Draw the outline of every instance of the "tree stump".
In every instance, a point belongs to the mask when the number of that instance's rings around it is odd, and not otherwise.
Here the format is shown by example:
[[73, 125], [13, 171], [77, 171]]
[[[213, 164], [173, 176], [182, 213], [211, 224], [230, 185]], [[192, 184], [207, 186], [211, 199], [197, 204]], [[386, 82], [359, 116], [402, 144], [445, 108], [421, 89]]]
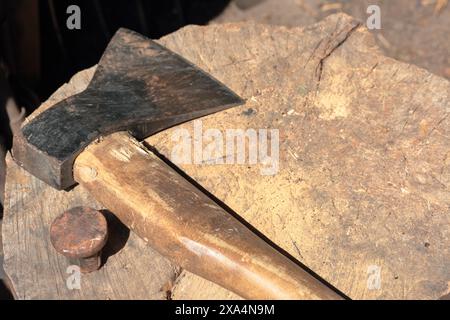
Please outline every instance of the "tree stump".
[[[224, 83], [246, 100], [247, 104], [201, 118], [202, 130], [217, 129], [225, 135], [225, 129], [279, 129], [279, 167], [275, 175], [261, 175], [264, 164], [219, 164], [206, 161], [200, 164], [179, 163], [180, 168], [280, 247], [353, 299], [437, 299], [449, 293], [450, 267], [450, 83], [419, 68], [384, 57], [378, 49], [370, 33], [353, 18], [339, 13], [304, 29], [242, 23], [186, 27], [159, 40], [161, 44], [180, 54]], [[53, 218], [69, 207], [83, 205], [102, 209], [80, 185], [68, 192], [54, 190], [22, 170], [8, 157], [5, 210], [3, 230], [5, 269], [19, 298], [84, 299], [104, 298], [171, 299], [230, 299], [239, 297], [212, 283], [172, 265], [133, 234], [128, 235], [117, 223], [116, 237], [120, 238], [100, 271], [82, 277], [81, 290], [68, 290], [66, 284], [68, 262], [54, 251], [49, 240], [49, 226]], [[147, 142], [170, 160], [178, 142], [174, 137], [183, 128], [193, 136], [194, 124], [192, 120], [148, 138]], [[60, 88], [38, 111], [42, 111], [60, 100], [83, 90], [94, 73], [93, 67], [76, 75], [70, 83]]]
[[239, 1], [232, 1], [220, 16], [214, 19], [211, 23], [237, 22], [252, 21], [260, 23], [295, 27], [306, 26], [318, 21], [330, 14], [338, 12], [344, 12], [364, 22], [375, 12], [371, 10], [367, 11], [370, 6], [377, 5], [380, 9], [381, 29], [375, 29], [371, 30], [383, 53], [390, 57], [422, 67], [436, 74], [450, 79], [450, 42], [448, 36], [450, 29], [450, 7], [448, 0], [426, 1], [397, 0], [393, 1], [379, 0], [262, 0], [253, 2], [254, 6], [239, 6]]

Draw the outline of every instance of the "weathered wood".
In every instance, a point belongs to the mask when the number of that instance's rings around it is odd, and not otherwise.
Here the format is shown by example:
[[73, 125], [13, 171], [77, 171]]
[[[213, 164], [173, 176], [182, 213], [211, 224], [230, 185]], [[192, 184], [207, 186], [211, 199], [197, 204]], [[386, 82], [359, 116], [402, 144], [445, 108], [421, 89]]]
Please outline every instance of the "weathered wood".
[[13, 283], [13, 288], [19, 299], [165, 299], [171, 284], [177, 276], [178, 269], [152, 249], [147, 247], [143, 241], [115, 221], [110, 219], [111, 235], [105, 251], [107, 258], [106, 263], [99, 271], [81, 275], [81, 290], [70, 290], [65, 283], [70, 275], [66, 270], [72, 263], [57, 253], [50, 242], [49, 229], [52, 221], [63, 211], [80, 204], [103, 209], [83, 188], [75, 188], [69, 192], [59, 191], [49, 188], [42, 182], [32, 177], [16, 166], [12, 159], [8, 157], [7, 181], [14, 181], [14, 187], [8, 183], [8, 194], [5, 208], [7, 218], [3, 226], [4, 263], [5, 271]]
[[92, 196], [108, 208], [127, 226], [161, 254], [185, 269], [214, 282], [248, 299], [342, 299], [342, 297], [319, 281], [298, 265], [280, 253], [216, 203], [203, 192], [126, 132], [118, 132], [102, 138], [88, 146], [76, 159], [74, 165], [74, 179], [91, 192]]
[[[280, 171], [274, 176], [260, 176], [261, 165], [178, 164], [180, 168], [271, 240], [354, 299], [386, 298], [435, 299], [449, 293], [450, 237], [449, 191], [450, 177], [449, 133], [450, 86], [448, 82], [421, 69], [382, 56], [365, 27], [355, 27], [353, 20], [347, 16], [337, 15], [304, 29], [244, 24], [213, 25], [205, 27], [187, 27], [160, 40], [163, 44], [203, 68], [247, 100], [247, 105], [202, 118], [203, 129], [216, 128], [223, 132], [228, 128], [272, 128], [280, 130]], [[43, 243], [47, 223], [67, 205], [68, 199], [75, 205], [89, 204], [89, 198], [79, 186], [67, 194], [54, 193], [50, 188], [30, 177], [12, 162], [8, 161], [4, 239], [7, 271], [20, 297], [72, 297], [56, 285], [60, 280], [51, 273], [50, 244]], [[134, 291], [137, 283], [155, 275], [142, 261], [148, 259], [149, 251], [131, 234], [129, 241], [137, 241], [139, 245], [130, 257], [129, 245], [108, 260], [106, 267], [123, 253], [132, 272], [113, 276], [101, 284], [110, 288]], [[174, 298], [236, 298], [232, 294], [199, 277], [184, 272], [168, 288]], [[169, 159], [178, 141], [172, 141], [174, 130], [185, 129], [192, 134], [193, 124], [188, 122], [146, 140]], [[92, 74], [88, 69], [58, 93], [71, 95], [82, 90]], [[370, 266], [380, 267], [382, 284], [379, 289], [368, 286]], [[57, 100], [55, 95], [40, 110], [50, 106]], [[36, 272], [46, 280], [34, 283]]]
[[[246, 24], [212, 25], [205, 28], [186, 28], [162, 39], [163, 44], [198, 64], [248, 101], [245, 106], [228, 110], [202, 119], [203, 130], [218, 128], [223, 133], [226, 128], [278, 128], [280, 132], [280, 170], [275, 176], [261, 176], [258, 166], [237, 165], [179, 164], [182, 169], [276, 243], [352, 298], [436, 299], [449, 292], [450, 266], [450, 226], [449, 197], [450, 169], [449, 139], [450, 83], [419, 68], [395, 61], [380, 54], [370, 33], [362, 26], [347, 32], [352, 20], [344, 15], [334, 15], [316, 25], [301, 29]], [[196, 297], [214, 298], [223, 294], [206, 281], [193, 276], [183, 278], [174, 289], [174, 298], [189, 298], [194, 291]], [[169, 158], [178, 141], [171, 141], [175, 129], [187, 129], [193, 136], [193, 124], [189, 123], [149, 138], [148, 142]], [[371, 265], [381, 270], [381, 288], [369, 287]], [[184, 41], [206, 44], [200, 47], [183, 45]]]
[[[179, 268], [173, 265], [145, 244], [146, 243], [109, 216], [110, 238], [104, 250], [106, 259], [105, 265], [98, 271], [81, 277], [81, 290], [70, 290], [65, 283], [71, 274], [65, 273], [71, 264], [66, 258], [56, 253], [50, 242], [49, 228], [54, 218], [69, 208], [81, 205], [89, 206], [99, 209], [103, 208], [80, 186], [68, 192], [55, 190], [27, 173], [14, 162], [9, 154], [7, 160], [7, 193], [5, 207], [6, 220], [3, 226], [4, 268], [19, 299], [166, 299], [179, 272]], [[63, 86], [41, 106], [42, 110], [86, 87], [90, 80], [93, 69], [88, 69], [74, 76], [70, 83]]]
[[374, 11], [368, 12], [369, 7], [377, 5], [380, 9], [381, 30], [375, 29], [371, 30], [377, 43], [384, 54], [393, 58], [422, 67], [436, 74], [450, 79], [450, 42], [448, 38], [450, 27], [450, 4], [449, 0], [425, 1], [398, 0], [392, 1], [382, 0], [265, 0], [254, 6], [247, 8], [238, 6], [232, 0], [222, 14], [215, 18], [210, 23], [252, 22], [291, 27], [304, 27], [317, 22], [329, 15], [339, 12], [343, 12], [352, 16], [364, 23], [368, 20], [373, 23]]

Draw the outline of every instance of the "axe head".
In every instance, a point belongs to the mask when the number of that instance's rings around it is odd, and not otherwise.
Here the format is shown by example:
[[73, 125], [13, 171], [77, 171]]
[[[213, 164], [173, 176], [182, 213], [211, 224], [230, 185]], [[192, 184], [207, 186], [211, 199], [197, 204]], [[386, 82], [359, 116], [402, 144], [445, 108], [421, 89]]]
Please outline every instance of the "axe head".
[[91, 82], [85, 90], [58, 103], [24, 124], [19, 134], [14, 137], [13, 155], [16, 161], [30, 173], [57, 189], [66, 189], [75, 184], [72, 172], [74, 160], [89, 143], [102, 136], [119, 131], [129, 131], [136, 139], [141, 139], [177, 124], [243, 103], [242, 99], [218, 81], [181, 57], [153, 41], [130, 30], [120, 29], [111, 40], [101, 59]]

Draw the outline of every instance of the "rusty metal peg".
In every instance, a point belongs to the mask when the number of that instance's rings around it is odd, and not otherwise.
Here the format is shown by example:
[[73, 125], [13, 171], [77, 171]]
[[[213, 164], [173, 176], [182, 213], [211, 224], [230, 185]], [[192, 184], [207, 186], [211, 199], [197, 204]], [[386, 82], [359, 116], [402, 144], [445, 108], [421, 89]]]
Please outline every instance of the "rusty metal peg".
[[87, 273], [98, 270], [101, 265], [101, 251], [106, 243], [108, 235], [107, 222], [103, 214], [97, 210], [85, 207], [74, 207], [57, 217], [53, 222], [50, 228], [50, 237], [52, 244], [57, 252], [72, 260], [77, 259], [82, 273]]

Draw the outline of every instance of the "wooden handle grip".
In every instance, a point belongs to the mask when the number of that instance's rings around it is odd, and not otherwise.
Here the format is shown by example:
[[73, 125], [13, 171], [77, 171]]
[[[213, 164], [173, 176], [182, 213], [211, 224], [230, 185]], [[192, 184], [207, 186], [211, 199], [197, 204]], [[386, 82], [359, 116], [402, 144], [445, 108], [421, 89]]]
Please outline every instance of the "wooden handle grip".
[[108, 136], [92, 144], [77, 157], [74, 166], [74, 178], [92, 193], [94, 197], [110, 210], [116, 214], [119, 219], [160, 253], [187, 270], [222, 286], [247, 299], [341, 299], [341, 297], [296, 264], [277, 251], [218, 205], [158, 157], [125, 132], [120, 132]]

